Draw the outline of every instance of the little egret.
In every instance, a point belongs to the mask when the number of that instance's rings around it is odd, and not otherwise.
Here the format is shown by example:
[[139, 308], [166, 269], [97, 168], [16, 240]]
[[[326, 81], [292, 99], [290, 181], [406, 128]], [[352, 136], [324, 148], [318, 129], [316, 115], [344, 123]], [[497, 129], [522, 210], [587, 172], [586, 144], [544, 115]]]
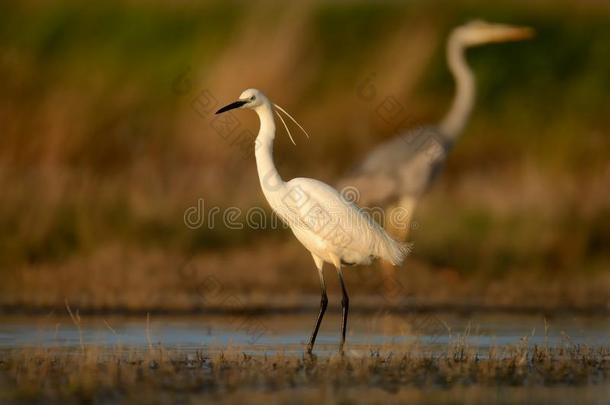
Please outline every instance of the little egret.
[[375, 222], [358, 207], [343, 197], [337, 190], [326, 184], [317, 180], [308, 178], [296, 178], [286, 182], [282, 180], [275, 166], [273, 158], [273, 144], [276, 130], [274, 118], [274, 112], [285, 127], [289, 137], [294, 142], [282, 113], [296, 124], [307, 135], [306, 131], [283, 108], [271, 103], [263, 93], [255, 89], [248, 89], [241, 94], [238, 100], [218, 110], [216, 114], [239, 108], [247, 108], [256, 111], [260, 121], [260, 127], [255, 144], [255, 156], [260, 184], [264, 195], [270, 206], [291, 229], [298, 240], [310, 251], [318, 271], [321, 293], [321, 300], [319, 313], [307, 347], [308, 353], [312, 351], [318, 331], [328, 303], [323, 273], [323, 264], [327, 262], [335, 266], [342, 290], [342, 304], [341, 351], [345, 342], [349, 302], [341, 265], [368, 265], [376, 258], [381, 258], [396, 266], [402, 263], [409, 250], [408, 245], [396, 241], [389, 236], [380, 225]]
[[[432, 183], [446, 159], [448, 153], [464, 129], [474, 105], [475, 93], [475, 83], [474, 76], [465, 59], [466, 48], [487, 44], [528, 39], [535, 33], [531, 28], [507, 25], [475, 20], [458, 27], [451, 32], [447, 44], [447, 62], [456, 84], [456, 92], [451, 106], [448, 112], [438, 125], [415, 128], [402, 133], [381, 144], [371, 151], [355, 169], [338, 183], [338, 187], [342, 189], [347, 186], [354, 187], [358, 190], [360, 205], [386, 207], [386, 218], [392, 218], [391, 210], [400, 209], [406, 221], [396, 230], [400, 240], [404, 240], [410, 228], [410, 219], [418, 201]], [[391, 224], [386, 222], [386, 228]]]

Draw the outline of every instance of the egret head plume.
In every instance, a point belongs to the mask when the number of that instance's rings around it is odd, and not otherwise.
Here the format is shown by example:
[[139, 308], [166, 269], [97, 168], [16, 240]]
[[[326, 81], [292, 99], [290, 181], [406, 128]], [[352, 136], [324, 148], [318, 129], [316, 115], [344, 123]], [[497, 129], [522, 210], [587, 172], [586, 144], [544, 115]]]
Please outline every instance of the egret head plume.
[[296, 146], [296, 144], [287, 125], [285, 121], [281, 115], [277, 110], [274, 111], [284, 126], [289, 137], [292, 143]]
[[294, 145], [296, 145], [296, 144], [292, 136], [288, 126], [282, 115], [281, 116], [280, 111], [286, 115], [292, 122], [298, 126], [301, 131], [305, 134], [308, 139], [310, 137], [309, 136], [305, 129], [284, 109], [278, 105], [274, 103], [275, 111], [274, 111], [284, 126], [286, 130], [289, 137]]

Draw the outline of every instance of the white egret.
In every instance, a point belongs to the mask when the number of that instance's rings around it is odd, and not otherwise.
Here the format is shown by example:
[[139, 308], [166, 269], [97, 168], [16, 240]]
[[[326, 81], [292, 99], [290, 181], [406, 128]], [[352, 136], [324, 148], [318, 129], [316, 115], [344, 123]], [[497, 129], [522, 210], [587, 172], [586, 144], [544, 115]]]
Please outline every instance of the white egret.
[[308, 178], [296, 178], [286, 182], [280, 176], [273, 161], [273, 144], [276, 128], [273, 114], [275, 112], [285, 126], [289, 136], [294, 143], [289, 130], [281, 113], [285, 114], [307, 134], [303, 128], [282, 108], [271, 103], [263, 93], [255, 89], [248, 89], [241, 94], [238, 100], [218, 110], [216, 114], [239, 108], [253, 109], [260, 119], [260, 127], [256, 140], [255, 154], [258, 174], [263, 193], [271, 207], [283, 221], [287, 223], [298, 240], [310, 251], [318, 271], [321, 293], [320, 310], [307, 349], [311, 352], [328, 303], [322, 265], [327, 262], [335, 266], [342, 290], [342, 307], [341, 350], [345, 341], [349, 303], [349, 299], [343, 276], [342, 265], [370, 264], [374, 258], [381, 258], [394, 265], [400, 265], [408, 253], [408, 245], [396, 241], [387, 234], [382, 227], [372, 220], [355, 205], [342, 197], [340, 193], [330, 186], [317, 180]]
[[396, 209], [402, 210], [405, 222], [395, 231], [400, 240], [405, 240], [410, 227], [410, 221], [417, 202], [432, 183], [446, 159], [448, 153], [463, 131], [472, 111], [476, 93], [474, 76], [465, 59], [465, 50], [471, 47], [492, 43], [521, 40], [529, 38], [535, 33], [531, 28], [507, 25], [475, 20], [458, 27], [452, 31], [447, 42], [447, 62], [456, 84], [456, 92], [451, 106], [448, 112], [438, 125], [415, 128], [402, 133], [381, 144], [371, 151], [355, 169], [338, 183], [339, 189], [349, 186], [357, 188], [359, 195], [359, 204], [365, 206], [380, 206], [386, 208], [386, 218], [392, 218], [391, 210]]

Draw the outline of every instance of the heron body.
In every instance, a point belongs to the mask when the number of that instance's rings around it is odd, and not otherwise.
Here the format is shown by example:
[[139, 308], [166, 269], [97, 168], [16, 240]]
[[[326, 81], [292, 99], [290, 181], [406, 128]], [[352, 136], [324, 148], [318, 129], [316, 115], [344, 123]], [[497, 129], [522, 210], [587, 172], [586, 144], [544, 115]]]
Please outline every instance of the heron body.
[[273, 145], [276, 130], [274, 116], [275, 112], [285, 126], [285, 122], [278, 111], [284, 112], [292, 119], [283, 109], [271, 103], [263, 93], [255, 89], [248, 89], [241, 94], [239, 100], [221, 109], [216, 113], [221, 113], [234, 108], [249, 108], [256, 112], [260, 121], [260, 128], [257, 136], [255, 153], [258, 175], [263, 194], [273, 210], [291, 229], [298, 240], [310, 251], [319, 273], [322, 297], [319, 314], [308, 347], [309, 352], [313, 348], [319, 327], [328, 303], [322, 268], [325, 262], [335, 265], [341, 283], [343, 298], [342, 302], [343, 314], [341, 347], [345, 340], [349, 300], [343, 279], [342, 264], [370, 264], [375, 258], [381, 258], [394, 265], [401, 264], [408, 252], [408, 246], [391, 238], [382, 227], [372, 220], [358, 206], [343, 198], [339, 192], [330, 186], [315, 179], [303, 178], [296, 178], [286, 182], [280, 176], [275, 166], [273, 156]]
[[402, 199], [410, 198], [416, 201], [426, 191], [435, 177], [440, 171], [453, 145], [452, 141], [443, 136], [438, 127], [428, 126], [413, 129], [401, 135], [384, 142], [367, 155], [366, 159], [340, 183], [341, 187], [353, 186], [358, 189], [359, 204], [366, 206], [378, 206], [387, 207], [398, 202]]
[[[449, 152], [466, 126], [474, 105], [476, 90], [474, 76], [465, 59], [466, 48], [491, 43], [525, 39], [531, 37], [533, 32], [530, 28], [474, 21], [453, 29], [447, 43], [447, 62], [454, 79], [456, 87], [454, 99], [448, 112], [439, 124], [435, 125], [411, 129], [381, 144], [366, 156], [363, 162], [338, 183], [343, 187], [349, 185], [357, 187], [359, 192], [359, 203], [366, 206], [376, 205], [389, 208], [409, 208], [408, 219], [421, 196], [426, 192], [441, 169]], [[403, 224], [403, 236], [409, 230], [408, 224]]]

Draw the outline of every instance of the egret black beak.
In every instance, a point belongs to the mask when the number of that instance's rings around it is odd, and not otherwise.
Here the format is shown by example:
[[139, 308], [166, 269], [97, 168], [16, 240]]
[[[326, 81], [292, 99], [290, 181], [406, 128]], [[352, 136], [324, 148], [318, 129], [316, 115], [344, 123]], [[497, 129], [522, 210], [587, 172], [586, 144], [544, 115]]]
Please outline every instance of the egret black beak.
[[215, 114], [219, 114], [230, 110], [238, 108], [242, 106], [248, 102], [249, 101], [238, 100], [219, 109]]

